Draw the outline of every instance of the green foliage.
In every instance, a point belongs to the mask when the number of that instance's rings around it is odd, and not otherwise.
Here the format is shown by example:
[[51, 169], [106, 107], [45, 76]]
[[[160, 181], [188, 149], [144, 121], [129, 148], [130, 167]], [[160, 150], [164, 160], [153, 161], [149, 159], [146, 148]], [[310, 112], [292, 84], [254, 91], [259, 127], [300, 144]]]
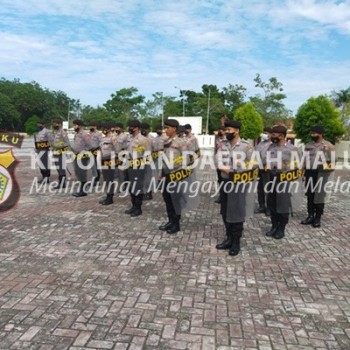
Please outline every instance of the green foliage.
[[309, 98], [298, 110], [294, 124], [294, 129], [298, 137], [305, 143], [310, 141], [310, 128], [315, 125], [320, 125], [324, 127], [325, 131], [324, 138], [333, 143], [344, 134], [345, 130], [342, 120], [340, 118], [339, 111], [336, 109], [327, 96], [321, 95], [321, 96]]
[[263, 129], [263, 121], [262, 117], [255, 109], [252, 103], [247, 103], [237, 109], [235, 115], [235, 120], [240, 121], [242, 125], [240, 133], [241, 137], [245, 139], [256, 139], [262, 133]]
[[40, 120], [41, 119], [37, 116], [35, 115], [29, 118], [28, 118], [25, 124], [25, 130], [27, 134], [31, 135], [38, 131], [38, 127], [37, 125]]
[[262, 89], [264, 93], [263, 97], [259, 95], [250, 98], [250, 100], [253, 104], [258, 113], [262, 115], [263, 119], [265, 125], [274, 125], [278, 121], [285, 121], [290, 117], [291, 113], [284, 105], [283, 100], [287, 97], [283, 92], [283, 84], [278, 81], [275, 77], [270, 78], [267, 83], [262, 80], [258, 73], [253, 81], [257, 84], [254, 86]]

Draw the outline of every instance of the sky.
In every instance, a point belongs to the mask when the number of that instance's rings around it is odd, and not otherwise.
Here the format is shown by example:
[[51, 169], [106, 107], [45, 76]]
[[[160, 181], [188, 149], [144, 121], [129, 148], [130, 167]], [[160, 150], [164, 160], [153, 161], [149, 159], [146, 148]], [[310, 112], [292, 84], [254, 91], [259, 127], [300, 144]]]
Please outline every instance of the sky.
[[0, 77], [10, 80], [19, 79], [22, 83], [36, 81], [44, 88], [65, 92], [70, 98], [79, 99], [82, 104], [96, 107], [105, 103], [116, 90], [133, 86], [148, 99], [156, 92], [179, 98], [179, 89], [201, 91], [202, 84], [214, 84], [220, 89], [229, 85], [244, 85], [249, 97], [263, 92], [255, 87], [253, 80], [258, 72], [264, 81], [275, 76], [283, 85], [286, 98], [285, 105], [295, 113], [300, 105], [306, 102], [308, 98], [348, 88], [350, 84], [350, 1], [312, 0], [141, 0], [1, 0], [0, 13]]

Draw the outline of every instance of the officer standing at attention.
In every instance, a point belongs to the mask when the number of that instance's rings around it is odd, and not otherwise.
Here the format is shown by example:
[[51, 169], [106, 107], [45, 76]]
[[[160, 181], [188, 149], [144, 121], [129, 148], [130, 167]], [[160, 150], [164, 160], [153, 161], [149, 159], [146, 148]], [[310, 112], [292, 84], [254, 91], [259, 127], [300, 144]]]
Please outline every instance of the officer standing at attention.
[[93, 157], [92, 175], [93, 179], [93, 186], [97, 185], [100, 179], [100, 170], [98, 169], [97, 158], [98, 154], [100, 150], [100, 145], [102, 141], [102, 136], [101, 132], [97, 130], [97, 125], [96, 123], [92, 123], [90, 127], [89, 138], [90, 145], [91, 147], [90, 152], [92, 153]]
[[69, 144], [70, 144], [67, 132], [62, 128], [62, 120], [58, 119], [53, 119], [53, 140], [52, 147], [53, 155], [57, 169], [58, 175], [59, 176], [58, 183], [54, 188], [55, 189], [65, 188], [66, 184], [66, 180], [65, 159], [66, 154], [70, 149]]
[[[264, 188], [269, 180], [269, 175], [265, 168], [259, 170], [258, 195], [259, 208], [256, 212], [257, 214], [264, 213], [268, 216], [270, 216], [270, 212], [266, 204], [266, 198]], [[272, 127], [264, 127], [260, 142], [256, 145], [255, 149], [259, 154], [261, 160], [266, 158], [266, 154], [267, 150], [271, 143], [271, 137]], [[263, 163], [264, 167], [267, 165]]]
[[72, 195], [76, 197], [80, 197], [87, 196], [85, 185], [87, 181], [87, 169], [89, 164], [91, 164], [90, 161], [91, 152], [88, 151], [92, 148], [89, 142], [89, 137], [83, 128], [84, 125], [82, 121], [78, 119], [73, 121], [73, 126], [75, 133], [73, 142], [71, 143], [71, 147], [74, 153], [74, 166], [75, 174], [79, 182], [80, 182], [78, 191]]
[[247, 190], [243, 185], [240, 190], [235, 190], [238, 185], [234, 179], [246, 170], [246, 166], [236, 160], [241, 160], [243, 154], [245, 156], [245, 160], [250, 161], [251, 156], [253, 149], [251, 145], [246, 141], [240, 138], [241, 123], [237, 121], [225, 121], [226, 135], [226, 139], [219, 144], [216, 159], [221, 175], [224, 184], [221, 189], [221, 212], [226, 231], [226, 239], [222, 242], [216, 245], [217, 249], [229, 250], [229, 255], [234, 256], [239, 254], [240, 250], [240, 242], [243, 232], [243, 225], [248, 213], [247, 207], [248, 203], [246, 200]]
[[272, 226], [265, 236], [270, 236], [276, 239], [282, 239], [285, 235], [285, 228], [288, 223], [290, 214], [298, 209], [296, 204], [300, 197], [300, 184], [297, 186], [292, 186], [295, 181], [301, 180], [302, 172], [294, 162], [292, 163], [293, 157], [293, 153], [298, 154], [298, 148], [286, 141], [287, 129], [285, 126], [280, 125], [272, 127], [271, 144], [266, 151], [266, 160], [262, 160], [266, 165], [269, 175], [270, 186], [267, 198], [267, 203], [271, 213], [271, 222]]
[[148, 138], [144, 137], [141, 133], [141, 123], [137, 120], [132, 120], [128, 122], [128, 129], [130, 136], [128, 140], [127, 149], [129, 156], [129, 166], [127, 170], [127, 179], [130, 183], [130, 192], [132, 207], [124, 212], [132, 217], [136, 217], [142, 214], [142, 208], [144, 184], [145, 172], [145, 166], [147, 161], [147, 157], [150, 157], [151, 153], [151, 144]]
[[[221, 125], [218, 127], [217, 134], [216, 136], [215, 134], [215, 142], [214, 155], [216, 155], [218, 150], [221, 146], [221, 141], [222, 143], [225, 139], [226, 141], [225, 130], [226, 130], [225, 126]], [[221, 171], [218, 169], [216, 169], [217, 173], [217, 176], [219, 187], [223, 180], [221, 177]], [[218, 197], [215, 201], [215, 203], [220, 204], [221, 202], [220, 193]]]
[[114, 180], [115, 170], [118, 166], [122, 164], [118, 157], [119, 152], [123, 149], [123, 143], [119, 142], [117, 135], [111, 132], [112, 123], [105, 123], [102, 127], [102, 132], [104, 135], [101, 142], [100, 146], [101, 152], [101, 156], [102, 174], [106, 189], [106, 197], [98, 202], [103, 205], [108, 205], [113, 204], [113, 198], [115, 191], [115, 187]]
[[45, 126], [45, 121], [41, 120], [37, 124], [39, 131], [37, 134], [34, 134], [35, 149], [39, 163], [39, 168], [42, 176], [42, 180], [38, 181], [39, 184], [44, 183], [48, 183], [51, 173], [49, 165], [49, 152], [52, 141], [53, 141], [52, 134]]
[[[314, 227], [321, 227], [321, 216], [323, 215], [325, 204], [325, 198], [326, 196], [323, 187], [330, 173], [334, 171], [334, 167], [328, 167], [327, 163], [331, 162], [331, 153], [335, 151], [335, 148], [333, 144], [323, 138], [324, 132], [324, 128], [321, 126], [313, 126], [311, 129], [311, 137], [312, 141], [306, 144], [304, 149], [305, 155], [305, 163], [306, 163], [304, 175], [305, 179], [307, 202], [308, 217], [301, 221], [301, 224], [306, 225], [311, 225]], [[326, 160], [326, 166], [319, 164], [319, 163], [322, 158]], [[322, 181], [319, 186], [316, 186], [318, 179]]]
[[[163, 164], [162, 174], [165, 179], [163, 194], [163, 198], [165, 203], [168, 218], [168, 222], [159, 226], [159, 230], [165, 231], [169, 234], [174, 234], [180, 231], [181, 207], [180, 200], [180, 193], [176, 193], [176, 185], [180, 180], [177, 181], [175, 175], [177, 171], [181, 171], [183, 163], [182, 153], [186, 148], [186, 143], [182, 138], [178, 136], [178, 132], [179, 122], [174, 119], [167, 119], [164, 124], [166, 134], [168, 139], [164, 145], [164, 156], [169, 160], [174, 161], [170, 165], [165, 162]], [[170, 183], [174, 183], [174, 186], [170, 189]]]

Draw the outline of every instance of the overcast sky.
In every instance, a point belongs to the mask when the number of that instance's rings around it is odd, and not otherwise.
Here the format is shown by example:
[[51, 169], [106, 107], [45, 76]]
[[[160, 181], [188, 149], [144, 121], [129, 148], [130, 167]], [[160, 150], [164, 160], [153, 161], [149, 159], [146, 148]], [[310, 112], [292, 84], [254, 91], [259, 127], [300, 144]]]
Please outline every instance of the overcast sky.
[[179, 90], [174, 87], [200, 91], [203, 84], [215, 84], [220, 88], [233, 84], [240, 84], [248, 88], [248, 95], [254, 95], [260, 92], [254, 85], [253, 79], [258, 72], [265, 81], [274, 76], [283, 83], [287, 97], [286, 106], [294, 111], [310, 97], [350, 87], [350, 1], [320, 0], [215, 0], [210, 1], [186, 0], [97, 0], [1, 0], [0, 13], [0, 77], [11, 80], [17, 78], [22, 82], [35, 81], [45, 88], [64, 91], [70, 97], [92, 106], [102, 105], [116, 91], [122, 88], [134, 86], [149, 99], [154, 92], [160, 91], [169, 96], [179, 97]]

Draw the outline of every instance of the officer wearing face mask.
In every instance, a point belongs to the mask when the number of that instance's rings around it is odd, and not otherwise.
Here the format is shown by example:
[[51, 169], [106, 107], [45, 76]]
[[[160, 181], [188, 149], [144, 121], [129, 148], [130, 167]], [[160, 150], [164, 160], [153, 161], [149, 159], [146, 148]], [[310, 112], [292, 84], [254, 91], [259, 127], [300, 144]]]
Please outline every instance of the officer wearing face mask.
[[302, 173], [296, 161], [299, 157], [299, 152], [297, 148], [286, 140], [287, 130], [285, 126], [277, 125], [272, 128], [271, 140], [272, 142], [268, 148], [266, 154], [266, 159], [261, 159], [265, 165], [269, 175], [269, 183], [264, 187], [267, 191], [267, 204], [271, 214], [271, 221], [272, 227], [265, 235], [277, 239], [282, 239], [285, 235], [285, 228], [289, 221], [289, 214], [298, 210], [301, 205], [301, 185]]
[[39, 130], [34, 136], [35, 148], [37, 155], [39, 168], [42, 176], [42, 179], [37, 183], [48, 183], [51, 174], [49, 164], [49, 152], [52, 141], [53, 141], [52, 134], [45, 126], [45, 121], [40, 120], [37, 125]]
[[157, 136], [153, 138], [152, 143], [152, 159], [154, 163], [156, 170], [156, 178], [159, 179], [161, 178], [161, 167], [162, 162], [161, 158], [164, 150], [164, 144], [167, 140], [168, 138], [164, 132], [163, 134], [163, 129], [162, 125], [157, 125], [155, 129], [156, 131]]
[[[215, 145], [214, 154], [216, 155], [218, 150], [221, 146], [221, 144], [225, 139], [226, 141], [225, 131], [226, 129], [224, 125], [221, 125], [218, 127], [217, 134], [215, 137]], [[218, 168], [217, 170], [217, 177], [219, 185], [219, 187], [223, 180], [221, 176], [221, 172]], [[220, 193], [218, 197], [215, 201], [215, 203], [220, 204], [221, 200], [221, 198]]]
[[127, 149], [129, 156], [129, 166], [127, 170], [127, 179], [130, 183], [130, 192], [132, 207], [124, 212], [132, 217], [136, 217], [142, 214], [142, 208], [145, 173], [145, 167], [151, 154], [151, 145], [150, 140], [141, 134], [141, 123], [137, 120], [132, 120], [128, 122], [128, 131], [130, 135], [127, 145]]
[[66, 184], [65, 158], [67, 153], [70, 149], [69, 144], [69, 140], [67, 132], [62, 128], [62, 120], [58, 119], [54, 119], [52, 123], [53, 123], [53, 136], [52, 151], [59, 178], [58, 183], [54, 188], [55, 189], [65, 188]]
[[100, 151], [100, 146], [102, 139], [102, 133], [97, 130], [97, 126], [96, 123], [92, 123], [90, 127], [89, 137], [89, 141], [91, 146], [90, 152], [92, 153], [94, 162], [92, 168], [93, 186], [97, 185], [100, 179], [100, 170], [98, 169], [97, 158], [98, 154]]
[[[301, 224], [306, 225], [311, 225], [314, 227], [321, 227], [321, 216], [323, 215], [326, 199], [327, 198], [324, 186], [333, 174], [334, 170], [334, 166], [332, 166], [332, 152], [334, 155], [335, 149], [333, 144], [323, 138], [324, 132], [324, 128], [321, 126], [313, 126], [311, 129], [311, 137], [312, 141], [306, 144], [304, 149], [305, 163], [305, 174], [304, 172], [307, 202], [308, 217], [301, 221]], [[315, 184], [321, 184], [318, 186]]]
[[87, 170], [92, 164], [90, 158], [92, 155], [90, 151], [91, 147], [89, 140], [89, 137], [83, 128], [84, 124], [81, 120], [77, 119], [73, 121], [73, 128], [75, 132], [74, 139], [72, 143], [71, 142], [71, 147], [74, 153], [74, 168], [76, 177], [79, 183], [78, 191], [72, 196], [79, 197], [87, 196], [85, 185], [87, 181]]
[[[240, 250], [240, 242], [243, 232], [243, 225], [248, 216], [253, 213], [253, 208], [249, 208], [251, 201], [247, 201], [248, 191], [248, 186], [242, 186], [242, 182], [254, 181], [253, 174], [247, 165], [250, 160], [253, 149], [249, 142], [240, 138], [241, 123], [237, 121], [225, 121], [226, 133], [226, 140], [222, 141], [218, 148], [216, 159], [217, 167], [221, 172], [221, 176], [223, 180], [223, 185], [221, 188], [221, 208], [220, 212], [222, 216], [226, 231], [226, 238], [223, 242], [216, 244], [216, 249], [229, 251], [229, 255], [234, 256], [239, 254]], [[244, 172], [247, 175], [244, 181], [242, 175]]]
[[[266, 203], [266, 198], [264, 190], [265, 185], [269, 181], [268, 174], [265, 169], [266, 164], [263, 164], [264, 168], [259, 170], [258, 194], [258, 198], [259, 208], [255, 213], [264, 213], [269, 217], [270, 213]], [[266, 154], [267, 150], [271, 143], [271, 137], [272, 127], [265, 127], [261, 136], [260, 142], [256, 145], [255, 149], [259, 154], [261, 160], [266, 158]]]

